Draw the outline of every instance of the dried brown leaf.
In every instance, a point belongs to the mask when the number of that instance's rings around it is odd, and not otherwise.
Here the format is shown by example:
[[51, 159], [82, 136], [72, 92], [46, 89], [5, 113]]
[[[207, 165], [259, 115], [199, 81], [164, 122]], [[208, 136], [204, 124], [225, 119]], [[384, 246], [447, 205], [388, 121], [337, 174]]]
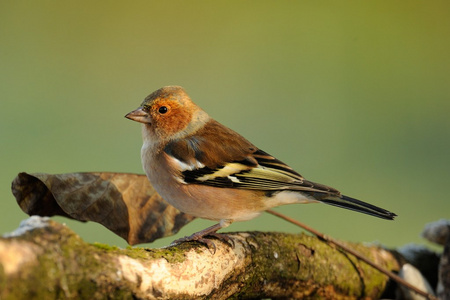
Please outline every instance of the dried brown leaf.
[[31, 174], [19, 173], [12, 183], [12, 192], [22, 210], [29, 215], [52, 216], [56, 215], [68, 217], [80, 221], [92, 221], [100, 223], [124, 239], [131, 245], [142, 243], [151, 242], [159, 238], [172, 235], [195, 218], [181, 212], [163, 200], [150, 184], [146, 176], [137, 174], [100, 172], [98, 173], [81, 173], [51, 174], [37, 173]]

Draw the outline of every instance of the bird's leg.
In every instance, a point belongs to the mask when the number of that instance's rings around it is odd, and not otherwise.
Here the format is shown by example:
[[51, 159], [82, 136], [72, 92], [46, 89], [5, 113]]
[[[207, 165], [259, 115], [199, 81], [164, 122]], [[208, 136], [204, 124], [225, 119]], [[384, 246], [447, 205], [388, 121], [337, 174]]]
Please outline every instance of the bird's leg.
[[215, 253], [216, 249], [214, 242], [205, 237], [214, 237], [220, 240], [229, 244], [234, 248], [234, 241], [226, 235], [224, 234], [217, 233], [217, 231], [228, 226], [234, 221], [225, 219], [219, 222], [219, 223], [209, 227], [205, 229], [195, 233], [189, 236], [178, 239], [171, 243], [171, 247], [172, 246], [185, 242], [190, 241], [196, 241], [205, 244], [209, 249], [213, 249], [213, 253]]

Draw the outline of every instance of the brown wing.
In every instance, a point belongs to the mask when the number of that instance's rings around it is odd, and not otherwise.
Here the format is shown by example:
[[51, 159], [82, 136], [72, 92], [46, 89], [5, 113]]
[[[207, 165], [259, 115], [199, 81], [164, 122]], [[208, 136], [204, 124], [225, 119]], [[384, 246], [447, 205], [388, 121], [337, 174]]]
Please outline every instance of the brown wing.
[[295, 190], [304, 192], [339, 195], [338, 191], [327, 186], [308, 181], [286, 164], [263, 151], [259, 149], [237, 133], [212, 119], [206, 126], [191, 136], [180, 140], [174, 141], [166, 146], [165, 152], [185, 164], [179, 178], [187, 183], [201, 184], [219, 187], [230, 187], [244, 189], [252, 189], [268, 191]]
[[164, 149], [166, 153], [174, 157], [184, 163], [197, 166], [199, 162], [208, 168], [213, 169], [223, 166], [231, 162], [240, 161], [250, 166], [257, 166], [257, 161], [250, 156], [258, 149], [247, 140], [237, 133], [214, 120], [210, 120], [205, 126], [194, 134], [186, 138], [170, 142]]

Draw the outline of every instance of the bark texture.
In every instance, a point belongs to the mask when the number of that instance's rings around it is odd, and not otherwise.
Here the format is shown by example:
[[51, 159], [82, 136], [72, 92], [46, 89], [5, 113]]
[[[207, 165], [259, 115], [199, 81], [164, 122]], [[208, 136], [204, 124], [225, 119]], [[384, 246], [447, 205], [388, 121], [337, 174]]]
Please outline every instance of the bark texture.
[[[217, 240], [214, 241], [217, 248], [215, 255], [204, 246], [197, 243], [188, 243], [163, 249], [130, 248], [124, 249], [97, 244], [88, 244], [67, 227], [46, 218], [31, 217], [17, 231], [0, 239], [0, 299], [151, 299], [169, 299], [206, 298], [210, 299], [247, 298], [302, 298], [341, 299], [379, 298], [388, 285], [388, 278], [362, 262], [317, 238], [303, 234], [297, 235], [278, 233], [246, 232], [229, 234], [236, 244], [234, 248]], [[393, 272], [400, 268], [395, 255], [380, 247], [357, 244], [349, 244], [362, 254]]]

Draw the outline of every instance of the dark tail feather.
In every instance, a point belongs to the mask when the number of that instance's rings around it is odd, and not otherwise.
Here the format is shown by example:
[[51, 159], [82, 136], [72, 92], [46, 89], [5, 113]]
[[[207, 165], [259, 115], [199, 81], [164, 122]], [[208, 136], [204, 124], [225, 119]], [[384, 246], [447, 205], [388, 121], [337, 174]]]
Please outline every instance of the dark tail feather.
[[319, 200], [323, 203], [351, 210], [381, 218], [383, 219], [392, 220], [397, 216], [396, 214], [386, 210], [365, 202], [343, 195], [342, 194], [341, 198], [337, 197], [331, 197]]

